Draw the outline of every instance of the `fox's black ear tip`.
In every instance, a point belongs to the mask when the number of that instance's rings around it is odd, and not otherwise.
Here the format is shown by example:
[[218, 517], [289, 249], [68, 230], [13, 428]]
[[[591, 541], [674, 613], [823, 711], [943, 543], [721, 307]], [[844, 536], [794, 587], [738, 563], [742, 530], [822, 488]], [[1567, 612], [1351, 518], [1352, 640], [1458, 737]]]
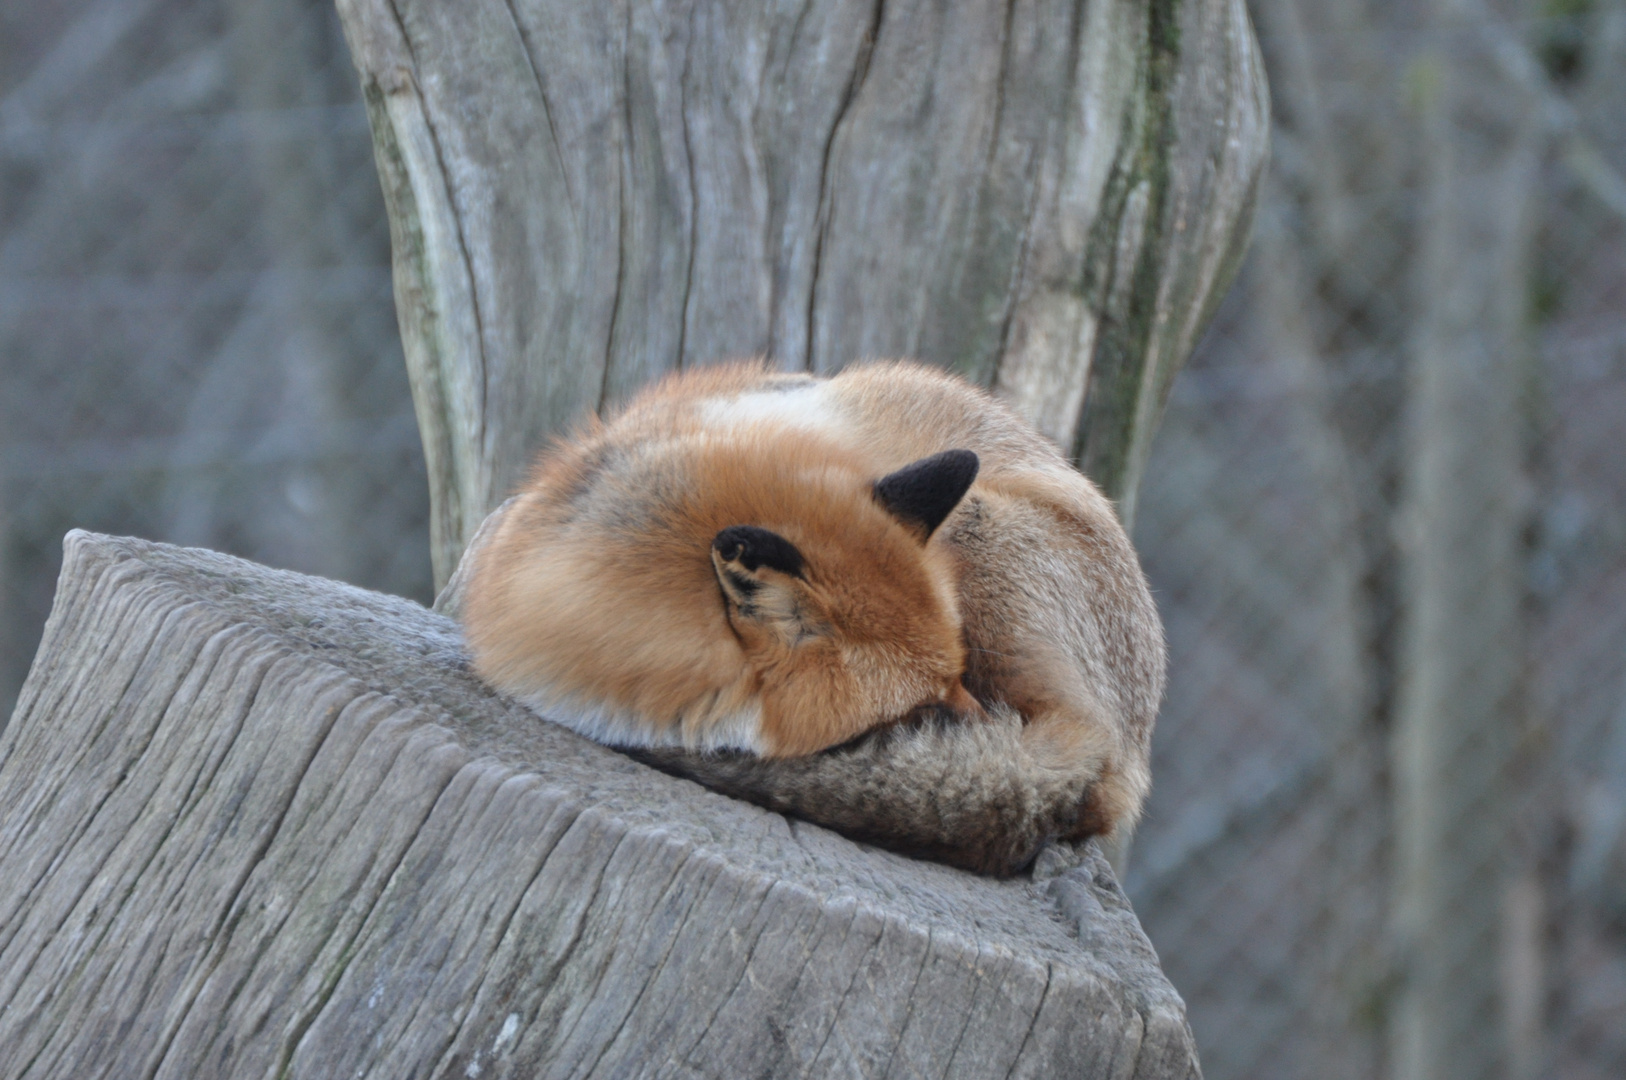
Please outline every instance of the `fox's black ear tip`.
[[974, 451], [967, 449], [951, 449], [923, 460], [941, 462], [941, 468], [953, 474], [958, 478], [963, 478], [963, 488], [961, 494], [973, 483], [980, 469], [980, 459]]
[[739, 526], [730, 526], [718, 532], [712, 542], [712, 549], [726, 561], [735, 561], [744, 553], [748, 540], [745, 527]]
[[873, 490], [876, 499], [900, 521], [918, 530], [928, 538], [959, 503], [975, 480], [980, 467], [979, 455], [968, 449], [951, 449], [923, 458], [876, 481]]
[[789, 540], [771, 530], [749, 525], [734, 525], [717, 532], [711, 547], [725, 561], [737, 561], [752, 573], [764, 565], [792, 576], [801, 576], [804, 562], [802, 554]]

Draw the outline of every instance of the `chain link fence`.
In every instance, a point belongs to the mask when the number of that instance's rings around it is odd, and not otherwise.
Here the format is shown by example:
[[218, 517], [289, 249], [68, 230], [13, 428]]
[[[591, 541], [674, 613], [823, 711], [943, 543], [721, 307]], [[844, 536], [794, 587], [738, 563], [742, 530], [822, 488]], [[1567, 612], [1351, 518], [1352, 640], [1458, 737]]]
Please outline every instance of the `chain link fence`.
[[50, 603], [64, 530], [81, 527], [225, 549], [256, 559], [425, 599], [430, 593], [425, 477], [393, 311], [387, 228], [359, 91], [331, 4], [314, 0], [76, 0], [0, 7], [0, 519], [0, 715], [8, 716]]
[[1273, 82], [1274, 154], [1248, 267], [1172, 398], [1149, 471], [1136, 532], [1170, 629], [1173, 672], [1153, 754], [1156, 783], [1125, 883], [1172, 979], [1186, 997], [1209, 1077], [1620, 1077], [1626, 1072], [1626, 426], [1626, 131], [1626, 8], [1619, 3], [1401, 4], [1259, 0], [1251, 6]]
[[[1618, 1077], [1626, 1075], [1626, 215], [1626, 7], [1616, 0], [1556, 0], [1526, 8], [1340, 0], [1256, 0], [1252, 7], [1273, 81], [1277, 141], [1250, 261], [1172, 397], [1141, 498], [1136, 534], [1168, 625], [1174, 667], [1155, 745], [1155, 786], [1125, 882], [1172, 979], [1186, 997], [1208, 1077]], [[424, 473], [391, 303], [387, 230], [352, 68], [326, 0], [75, 0], [0, 10], [0, 603], [0, 716], [7, 715], [49, 606], [62, 532], [77, 526], [208, 546], [425, 600], [430, 590]]]

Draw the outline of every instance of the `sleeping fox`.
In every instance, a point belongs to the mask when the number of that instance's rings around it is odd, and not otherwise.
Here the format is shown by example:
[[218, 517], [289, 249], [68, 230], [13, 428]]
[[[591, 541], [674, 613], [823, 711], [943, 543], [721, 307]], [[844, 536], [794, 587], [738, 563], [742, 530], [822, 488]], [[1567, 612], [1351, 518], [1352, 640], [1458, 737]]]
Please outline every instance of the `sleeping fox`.
[[1107, 499], [1005, 405], [960, 379], [915, 364], [887, 363], [850, 368], [831, 379], [772, 372], [760, 364], [730, 364], [674, 375], [646, 390], [608, 423], [595, 420], [545, 453], [490, 535], [473, 549], [462, 617], [477, 670], [488, 682], [550, 718], [667, 770], [884, 845], [993, 874], [1020, 870], [1047, 839], [1078, 839], [1133, 823], [1149, 785], [1148, 741], [1164, 682], [1163, 630], [1135, 555]]

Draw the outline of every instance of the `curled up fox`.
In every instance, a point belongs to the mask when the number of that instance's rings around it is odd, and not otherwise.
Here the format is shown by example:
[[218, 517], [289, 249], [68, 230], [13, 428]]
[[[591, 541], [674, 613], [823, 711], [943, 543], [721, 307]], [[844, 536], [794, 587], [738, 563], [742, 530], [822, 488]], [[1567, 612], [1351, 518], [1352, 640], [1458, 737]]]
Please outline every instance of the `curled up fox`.
[[850, 368], [831, 379], [773, 372], [761, 364], [721, 365], [672, 376], [650, 387], [607, 423], [594, 419], [546, 452], [492, 534], [474, 550], [462, 617], [477, 669], [490, 684], [585, 735], [710, 786], [899, 850], [998, 875], [1022, 869], [1048, 839], [1074, 840], [1132, 825], [1149, 786], [1148, 743], [1165, 678], [1163, 629], [1137, 559], [1108, 499], [1006, 405], [960, 379], [916, 364], [884, 363]]

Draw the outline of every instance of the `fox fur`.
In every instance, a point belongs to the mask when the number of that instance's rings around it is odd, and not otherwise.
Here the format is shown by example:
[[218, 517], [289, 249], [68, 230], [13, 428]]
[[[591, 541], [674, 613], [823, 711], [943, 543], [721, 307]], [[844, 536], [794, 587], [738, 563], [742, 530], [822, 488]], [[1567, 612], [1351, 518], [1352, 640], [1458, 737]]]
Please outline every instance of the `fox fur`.
[[850, 368], [831, 379], [775, 373], [758, 364], [724, 365], [672, 376], [648, 389], [609, 422], [594, 421], [547, 452], [474, 560], [462, 614], [477, 669], [489, 682], [548, 716], [666, 770], [877, 843], [991, 874], [1020, 870], [1048, 839], [1074, 840], [1133, 824], [1149, 786], [1148, 741], [1163, 688], [1165, 651], [1161, 625], [1136, 556], [1108, 500], [1006, 405], [962, 380], [916, 364], [884, 363]]

